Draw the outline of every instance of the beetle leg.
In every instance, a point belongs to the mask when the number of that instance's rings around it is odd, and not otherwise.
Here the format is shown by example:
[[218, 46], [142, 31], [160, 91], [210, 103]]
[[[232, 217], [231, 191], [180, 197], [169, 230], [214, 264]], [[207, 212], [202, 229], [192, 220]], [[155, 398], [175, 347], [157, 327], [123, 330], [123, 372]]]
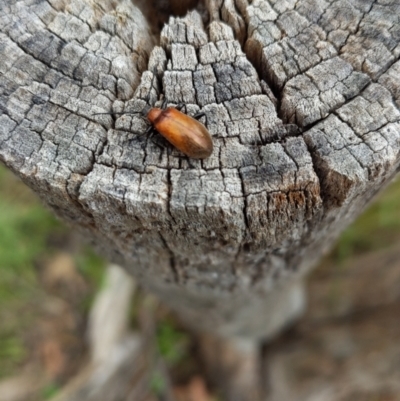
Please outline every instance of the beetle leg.
[[186, 157], [189, 167], [192, 169], [196, 167], [191, 163], [191, 162], [190, 158], [187, 156]]
[[181, 110], [185, 105], [184, 103], [180, 103], [176, 105], [175, 108], [176, 110], [181, 111]]
[[154, 134], [154, 130], [149, 136], [149, 138], [159, 149], [163, 150], [167, 147], [159, 143], [153, 138]]
[[138, 134], [138, 138], [143, 137], [141, 136], [148, 135], [146, 134], [152, 135], [153, 127], [151, 124], [146, 130], [145, 132]]
[[151, 133], [151, 132], [153, 128], [153, 127], [151, 124], [146, 130], [145, 132], [139, 132], [129, 131], [132, 133], [138, 136], [135, 138], [139, 138], [144, 136], [148, 134], [150, 137]]

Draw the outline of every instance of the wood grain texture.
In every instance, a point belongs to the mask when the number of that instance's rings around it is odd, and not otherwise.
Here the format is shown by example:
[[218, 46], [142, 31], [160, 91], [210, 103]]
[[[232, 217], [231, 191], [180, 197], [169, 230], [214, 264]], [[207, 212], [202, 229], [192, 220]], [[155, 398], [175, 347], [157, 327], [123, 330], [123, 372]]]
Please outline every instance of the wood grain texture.
[[[262, 337], [273, 333], [301, 311], [304, 299], [299, 281], [346, 226], [359, 214], [375, 193], [395, 175], [399, 164], [400, 130], [400, 7], [398, 1], [252, 0], [207, 0], [208, 22], [202, 19], [206, 13], [191, 12], [182, 18], [171, 17], [161, 32], [159, 46], [154, 46], [145, 18], [129, 1], [103, 1], [101, 7], [89, 0], [4, 0], [0, 6], [0, 159], [29, 185], [59, 216], [80, 228], [91, 241], [134, 274], [139, 281], [180, 313], [192, 326], [227, 336]], [[136, 134], [147, 128], [140, 114], [127, 114], [115, 119], [109, 115], [93, 115], [108, 111], [137, 113], [149, 106], [160, 106], [165, 96], [170, 104], [186, 103], [188, 114], [204, 111], [203, 121], [213, 137], [214, 152], [208, 160], [186, 160]]]

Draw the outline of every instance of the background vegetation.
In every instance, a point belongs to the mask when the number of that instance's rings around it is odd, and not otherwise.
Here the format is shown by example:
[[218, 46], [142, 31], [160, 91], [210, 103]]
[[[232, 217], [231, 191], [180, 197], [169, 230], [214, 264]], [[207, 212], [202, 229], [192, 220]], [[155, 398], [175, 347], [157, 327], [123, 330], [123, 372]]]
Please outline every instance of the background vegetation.
[[[82, 355], [85, 321], [93, 296], [101, 285], [105, 262], [90, 249], [81, 245], [80, 239], [46, 210], [28, 188], [2, 166], [0, 167], [0, 379], [17, 374], [27, 366], [37, 364], [44, 368], [51, 378], [42, 389], [42, 399], [50, 398], [75, 370], [78, 362], [72, 362], [77, 355]], [[359, 219], [345, 231], [324, 263], [334, 264], [338, 269], [348, 260], [368, 251], [380, 250], [399, 242], [400, 236], [400, 209], [398, 204], [400, 197], [400, 181], [390, 186]], [[169, 365], [188, 363], [187, 356], [190, 347], [188, 336], [177, 328], [167, 315], [158, 322], [157, 339], [161, 353]]]

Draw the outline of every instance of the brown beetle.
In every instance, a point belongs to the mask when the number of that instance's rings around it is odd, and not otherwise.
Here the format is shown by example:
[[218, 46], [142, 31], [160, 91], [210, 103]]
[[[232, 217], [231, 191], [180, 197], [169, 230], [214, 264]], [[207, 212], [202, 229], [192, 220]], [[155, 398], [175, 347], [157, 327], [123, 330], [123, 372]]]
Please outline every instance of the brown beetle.
[[[147, 113], [147, 119], [151, 124], [147, 130], [138, 136], [149, 134], [150, 138], [155, 130], [176, 148], [190, 158], [197, 159], [204, 159], [210, 156], [213, 150], [213, 141], [206, 127], [196, 119], [204, 116], [204, 113], [199, 113], [192, 117], [185, 114], [180, 111], [184, 104], [180, 104], [176, 108], [172, 107], [164, 108], [151, 108]], [[95, 113], [95, 115], [104, 114], [122, 115], [131, 113]], [[164, 100], [163, 106], [167, 102]]]
[[[158, 132], [169, 142], [176, 148], [190, 158], [197, 159], [203, 159], [207, 158], [212, 154], [213, 148], [213, 143], [210, 134], [204, 125], [195, 119], [183, 113], [176, 108], [172, 107], [165, 108], [167, 109], [151, 108], [146, 116], [153, 128]], [[194, 117], [199, 117], [205, 114], [199, 114]]]

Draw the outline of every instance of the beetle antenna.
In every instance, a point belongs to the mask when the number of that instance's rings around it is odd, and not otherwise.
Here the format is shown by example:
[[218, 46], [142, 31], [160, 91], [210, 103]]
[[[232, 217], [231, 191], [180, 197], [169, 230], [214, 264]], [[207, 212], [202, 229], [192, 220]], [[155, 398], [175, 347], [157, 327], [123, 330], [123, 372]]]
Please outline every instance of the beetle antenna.
[[128, 115], [141, 114], [141, 117], [146, 117], [149, 111], [152, 107], [148, 105], [146, 105], [141, 111], [133, 112], [109, 112], [95, 113], [91, 115], [114, 115], [118, 116], [123, 115]]
[[104, 112], [100, 113], [95, 113], [91, 115], [121, 115], [130, 114], [134, 114], [136, 113], [122, 112]]
[[206, 115], [205, 112], [200, 112], [192, 116], [192, 118], [197, 119], [198, 119]]
[[165, 109], [168, 102], [166, 97], [164, 97], [161, 107], [161, 109], [165, 110], [163, 109]]

